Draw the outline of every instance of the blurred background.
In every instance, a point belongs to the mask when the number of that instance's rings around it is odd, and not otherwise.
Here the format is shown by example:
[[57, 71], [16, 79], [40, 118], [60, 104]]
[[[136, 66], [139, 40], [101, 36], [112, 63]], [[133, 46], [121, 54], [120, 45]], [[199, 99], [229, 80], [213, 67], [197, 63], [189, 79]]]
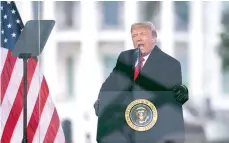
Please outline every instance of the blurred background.
[[139, 21], [150, 21], [154, 23], [158, 31], [158, 44], [161, 49], [181, 62], [183, 83], [190, 89], [190, 99], [183, 107], [187, 138], [186, 143], [229, 143], [229, 49], [229, 2], [222, 1], [136, 1], [68, 1], [64, 2], [60, 1], [17, 1], [16, 3], [24, 24], [29, 20], [34, 19], [52, 19], [56, 21], [55, 26], [43, 52], [39, 59], [41, 63], [41, 69], [45, 76], [48, 83], [51, 95], [54, 101], [61, 120], [67, 143], [96, 143], [96, 137], [97, 119], [93, 107], [94, 102], [97, 98], [100, 87], [111, 71], [116, 63], [117, 57], [121, 51], [133, 48], [130, 33], [130, 27], [132, 23]]

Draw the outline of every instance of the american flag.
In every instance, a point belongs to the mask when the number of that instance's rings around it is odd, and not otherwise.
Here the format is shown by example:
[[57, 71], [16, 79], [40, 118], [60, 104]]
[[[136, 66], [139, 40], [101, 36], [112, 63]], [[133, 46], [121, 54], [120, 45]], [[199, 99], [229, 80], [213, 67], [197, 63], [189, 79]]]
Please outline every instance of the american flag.
[[[0, 94], [0, 143], [17, 143], [22, 141], [23, 135], [23, 63], [22, 59], [12, 56], [12, 51], [24, 25], [21, 19], [18, 11], [14, 2], [7, 2], [1, 1], [0, 10], [1, 8], [1, 37], [0, 60], [0, 83], [1, 87]], [[65, 143], [65, 139], [63, 131], [60, 122], [58, 114], [50, 95], [48, 87], [46, 81], [44, 77], [40, 72], [39, 63], [36, 59], [32, 58], [28, 60], [27, 80], [28, 78], [27, 97], [28, 101], [27, 118], [27, 127], [28, 143]]]

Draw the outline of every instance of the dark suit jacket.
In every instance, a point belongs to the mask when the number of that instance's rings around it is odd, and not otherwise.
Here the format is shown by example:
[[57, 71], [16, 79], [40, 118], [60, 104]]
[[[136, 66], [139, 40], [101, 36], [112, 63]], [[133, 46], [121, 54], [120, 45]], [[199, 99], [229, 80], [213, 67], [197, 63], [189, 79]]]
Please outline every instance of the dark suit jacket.
[[[132, 98], [131, 94], [135, 91], [171, 91], [174, 86], [182, 84], [181, 72], [181, 68], [180, 64], [177, 60], [165, 53], [157, 46], [155, 46], [144, 65], [139, 75], [135, 81], [133, 80], [134, 76], [134, 68], [137, 57], [136, 49], [129, 50], [122, 52], [119, 56], [115, 67], [109, 77], [105, 81], [102, 85], [98, 99], [104, 94], [109, 97], [119, 94], [119, 98], [114, 101], [118, 103], [128, 101]], [[134, 140], [131, 140], [132, 131], [129, 127], [124, 127], [121, 125], [125, 124], [125, 119], [121, 118], [117, 119], [117, 116], [122, 117], [117, 115], [114, 118], [113, 115], [107, 115], [112, 112], [112, 110], [116, 112], [120, 107], [110, 107], [107, 113], [100, 113], [97, 111], [99, 115], [98, 127], [97, 134], [97, 140], [101, 142], [113, 143], [120, 140], [110, 141], [116, 138], [122, 138], [122, 135], [125, 134], [128, 136], [128, 141], [120, 141], [123, 143], [134, 142]], [[161, 106], [158, 104], [163, 104], [165, 100], [161, 101], [158, 99], [155, 104], [157, 104], [156, 106]], [[105, 138], [109, 134], [114, 138]], [[113, 132], [119, 129], [123, 130], [119, 132]], [[126, 137], [123, 137], [123, 140], [125, 140]], [[104, 115], [106, 118], [103, 118]], [[107, 117], [110, 117], [109, 120]]]
[[[131, 90], [134, 85], [139, 85], [141, 86], [141, 90], [150, 90], [154, 91], [171, 90], [174, 86], [183, 84], [182, 83], [181, 72], [181, 68], [180, 63], [179, 61], [160, 50], [158, 46], [155, 46], [148, 58], [138, 77], [135, 82], [133, 79], [134, 77], [134, 66], [137, 59], [136, 52], [136, 50], [134, 49], [129, 50], [122, 52], [119, 56], [115, 67], [110, 75], [103, 84], [101, 88], [101, 91], [127, 91]], [[139, 89], [134, 89], [137, 90]]]

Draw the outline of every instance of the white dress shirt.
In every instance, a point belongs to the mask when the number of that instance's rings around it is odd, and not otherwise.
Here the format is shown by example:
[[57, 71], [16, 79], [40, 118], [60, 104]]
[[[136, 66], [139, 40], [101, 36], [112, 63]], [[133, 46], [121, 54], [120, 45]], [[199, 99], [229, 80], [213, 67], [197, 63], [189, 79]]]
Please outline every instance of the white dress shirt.
[[[147, 55], [142, 58], [144, 58], [143, 65], [143, 67], [148, 58], [150, 54]], [[137, 66], [138, 62], [138, 60], [136, 60], [135, 64], [135, 68]]]

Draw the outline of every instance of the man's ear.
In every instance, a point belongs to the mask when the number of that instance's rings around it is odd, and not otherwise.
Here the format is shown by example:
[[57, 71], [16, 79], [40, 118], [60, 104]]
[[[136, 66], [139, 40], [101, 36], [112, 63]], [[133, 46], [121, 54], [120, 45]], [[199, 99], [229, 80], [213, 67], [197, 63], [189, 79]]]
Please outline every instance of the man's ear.
[[156, 37], [153, 37], [152, 40], [153, 43], [156, 43]]

